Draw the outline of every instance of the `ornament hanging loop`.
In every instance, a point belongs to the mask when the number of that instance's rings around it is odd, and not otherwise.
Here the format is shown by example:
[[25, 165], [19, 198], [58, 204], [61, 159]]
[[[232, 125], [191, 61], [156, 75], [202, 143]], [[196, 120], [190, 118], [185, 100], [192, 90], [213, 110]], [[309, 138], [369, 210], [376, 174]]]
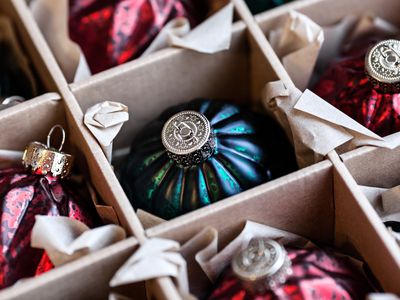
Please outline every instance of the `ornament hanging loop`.
[[[57, 124], [58, 125], [54, 125], [50, 130], [47, 136], [47, 147], [50, 148], [54, 148], [52, 147], [51, 146], [51, 137], [54, 131], [54, 130], [58, 128], [61, 131], [62, 137], [61, 143], [58, 149], [60, 153], [63, 147], [65, 142], [65, 138], [66, 136], [64, 128], [61, 125]], [[55, 148], [53, 149], [57, 149], [58, 148]]]

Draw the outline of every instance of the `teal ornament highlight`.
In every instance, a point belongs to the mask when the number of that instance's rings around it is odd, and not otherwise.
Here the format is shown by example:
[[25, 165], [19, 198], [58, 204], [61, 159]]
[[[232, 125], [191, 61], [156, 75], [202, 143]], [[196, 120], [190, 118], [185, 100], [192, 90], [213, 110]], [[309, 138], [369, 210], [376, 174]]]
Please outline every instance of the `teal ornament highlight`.
[[[121, 172], [120, 181], [127, 195], [135, 209], [139, 208], [165, 219], [170, 219], [236, 194], [293, 171], [297, 169], [293, 149], [279, 125], [270, 117], [253, 113], [238, 106], [222, 102], [203, 99], [197, 99], [188, 103], [168, 109], [157, 119], [146, 126], [140, 134], [133, 140], [130, 153]], [[200, 148], [203, 144], [195, 145], [202, 140], [202, 135], [200, 119], [193, 119], [199, 130], [187, 122], [181, 120], [175, 120], [171, 123], [179, 132], [183, 132], [182, 136], [174, 137], [174, 130], [167, 131], [172, 147], [170, 152], [166, 150], [161, 134], [166, 123], [173, 116], [182, 111], [191, 111], [198, 112], [206, 117], [211, 127], [212, 144], [204, 144], [213, 148], [205, 156], [201, 156], [182, 163], [182, 159], [177, 159], [171, 151], [174, 151], [173, 146], [179, 146], [179, 143], [195, 143], [190, 146]]]

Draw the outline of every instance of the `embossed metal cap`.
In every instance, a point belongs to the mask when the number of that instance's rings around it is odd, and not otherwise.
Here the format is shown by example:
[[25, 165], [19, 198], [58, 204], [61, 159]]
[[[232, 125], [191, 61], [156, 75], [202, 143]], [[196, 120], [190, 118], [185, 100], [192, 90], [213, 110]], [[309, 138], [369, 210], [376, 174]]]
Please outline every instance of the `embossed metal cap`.
[[[67, 177], [70, 173], [72, 168], [73, 162], [73, 158], [71, 155], [61, 152], [65, 139], [65, 133], [63, 128], [59, 125], [54, 125], [56, 126], [52, 127], [47, 137], [47, 145], [37, 142], [31, 142], [26, 148], [23, 155], [22, 162], [25, 167], [30, 169], [36, 174], [45, 175], [49, 173], [54, 176], [59, 176], [63, 178]], [[50, 146], [50, 142], [51, 136], [55, 128], [59, 128], [62, 133], [62, 141], [60, 147], [56, 149]]]
[[174, 160], [178, 165], [189, 166], [197, 164], [202, 162], [208, 158], [214, 153], [215, 143], [215, 138], [209, 120], [203, 115], [195, 111], [182, 111], [172, 116], [164, 125], [162, 132], [162, 142], [170, 158]]
[[365, 66], [366, 72], [371, 82], [375, 88], [385, 93], [400, 93], [400, 40], [388, 39], [390, 40], [385, 40], [378, 43], [369, 50], [365, 59]]
[[284, 247], [279, 243], [273, 240], [259, 238], [255, 238], [250, 241], [249, 245], [235, 256], [232, 261], [232, 270], [242, 282], [246, 289], [250, 290], [256, 293], [262, 293], [268, 290], [272, 290], [284, 283], [289, 275], [292, 274], [291, 262]]

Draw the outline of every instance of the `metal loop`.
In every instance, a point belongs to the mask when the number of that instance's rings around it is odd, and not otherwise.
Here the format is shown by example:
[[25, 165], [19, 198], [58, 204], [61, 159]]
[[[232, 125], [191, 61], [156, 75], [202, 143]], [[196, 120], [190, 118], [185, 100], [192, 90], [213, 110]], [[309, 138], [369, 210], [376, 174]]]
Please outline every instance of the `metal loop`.
[[62, 139], [59, 149], [58, 147], [58, 151], [62, 152], [61, 151], [65, 142], [65, 136], [66, 136], [64, 128], [61, 125], [57, 124], [58, 125], [54, 125], [50, 130], [47, 136], [47, 146], [48, 148], [52, 148], [50, 144], [51, 140], [51, 136], [56, 128], [59, 128], [62, 134]]

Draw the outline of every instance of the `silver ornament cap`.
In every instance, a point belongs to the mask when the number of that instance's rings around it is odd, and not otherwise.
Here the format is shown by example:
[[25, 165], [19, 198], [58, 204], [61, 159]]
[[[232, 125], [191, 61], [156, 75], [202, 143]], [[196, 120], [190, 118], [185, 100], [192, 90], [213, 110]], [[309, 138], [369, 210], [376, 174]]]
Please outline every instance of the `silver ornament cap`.
[[371, 82], [375, 88], [384, 93], [400, 93], [400, 40], [390, 39], [379, 42], [368, 51], [365, 60], [365, 66], [366, 72]]
[[[65, 141], [65, 131], [61, 125], [54, 125], [51, 129], [47, 137], [47, 145], [39, 142], [32, 142], [27, 145], [24, 152], [22, 160], [22, 164], [36, 174], [45, 175], [50, 174], [53, 176], [60, 176], [60, 178], [64, 178], [70, 175], [72, 168], [74, 159], [72, 155], [65, 153], [61, 151]], [[61, 145], [57, 149], [51, 146], [51, 137], [55, 129], [57, 128], [61, 131], [62, 137]]]
[[273, 290], [283, 284], [284, 284], [288, 276], [292, 274], [291, 262], [284, 247], [275, 240], [259, 238], [252, 239], [247, 247], [236, 254], [232, 261], [232, 270], [241, 281], [246, 289], [256, 293], [263, 293], [268, 290]]
[[185, 166], [190, 166], [198, 164], [204, 161], [213, 155], [215, 147], [215, 138], [209, 120], [202, 114], [198, 112], [189, 110], [178, 113], [169, 118], [162, 129], [162, 142], [166, 150], [169, 157], [175, 161], [178, 165]]

